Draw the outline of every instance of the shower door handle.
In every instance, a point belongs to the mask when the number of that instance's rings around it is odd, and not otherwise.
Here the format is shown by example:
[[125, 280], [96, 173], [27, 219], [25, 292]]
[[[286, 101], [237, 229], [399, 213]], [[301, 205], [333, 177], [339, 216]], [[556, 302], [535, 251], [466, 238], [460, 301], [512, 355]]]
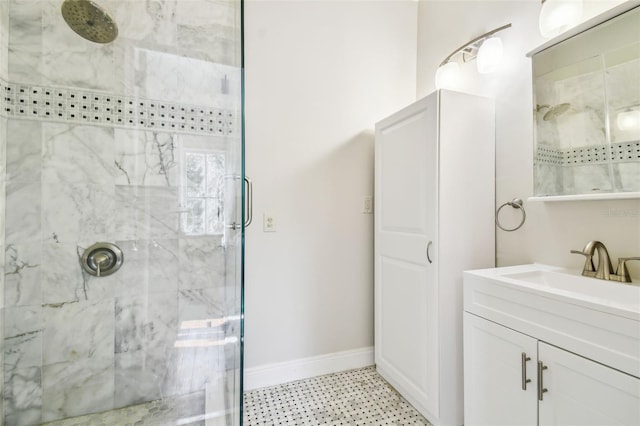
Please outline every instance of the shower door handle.
[[253, 218], [252, 192], [252, 181], [249, 177], [245, 176], [244, 178], [244, 182], [246, 186], [246, 210], [247, 214], [245, 219], [244, 226], [245, 228], [249, 226], [252, 222]]
[[[228, 175], [224, 178], [231, 179], [235, 181], [243, 181], [246, 189], [245, 193], [245, 197], [246, 203], [244, 206], [245, 208], [246, 216], [243, 223], [241, 217], [239, 221], [234, 220], [227, 228], [235, 230], [248, 227], [252, 222], [253, 217], [252, 186], [252, 180], [246, 176], [242, 177], [241, 175]], [[237, 193], [235, 191], [235, 183], [234, 186], [234, 200]], [[237, 219], [237, 205], [234, 214]]]

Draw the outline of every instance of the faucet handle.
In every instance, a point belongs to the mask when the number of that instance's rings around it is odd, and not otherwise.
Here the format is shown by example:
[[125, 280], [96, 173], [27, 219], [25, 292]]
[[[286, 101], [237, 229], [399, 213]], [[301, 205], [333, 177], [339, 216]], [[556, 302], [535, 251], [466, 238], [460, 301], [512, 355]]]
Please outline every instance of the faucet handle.
[[630, 275], [626, 266], [626, 262], [630, 260], [640, 260], [640, 257], [630, 257], [626, 258], [618, 258], [618, 264], [617, 269], [615, 275], [616, 275], [622, 279], [623, 281], [628, 283], [632, 282]]
[[590, 273], [595, 273], [595, 268], [593, 262], [593, 253], [591, 253], [579, 250], [571, 250], [572, 255], [573, 254], [578, 254], [582, 255], [586, 257], [585, 262], [585, 264], [583, 270], [583, 275], [590, 275], [585, 273], [589, 272]]

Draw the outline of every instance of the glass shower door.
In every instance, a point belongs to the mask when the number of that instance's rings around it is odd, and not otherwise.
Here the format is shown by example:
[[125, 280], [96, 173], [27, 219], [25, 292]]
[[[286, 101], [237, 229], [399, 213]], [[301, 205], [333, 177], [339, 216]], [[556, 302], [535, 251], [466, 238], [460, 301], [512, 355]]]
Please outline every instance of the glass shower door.
[[[179, 0], [0, 0], [0, 245], [5, 253], [0, 283], [2, 299], [2, 417], [6, 425], [60, 424], [159, 424], [236, 425], [241, 424], [242, 226], [243, 194], [241, 1]], [[108, 243], [109, 250], [95, 249], [96, 243]], [[121, 264], [114, 261], [116, 252], [122, 252]]]

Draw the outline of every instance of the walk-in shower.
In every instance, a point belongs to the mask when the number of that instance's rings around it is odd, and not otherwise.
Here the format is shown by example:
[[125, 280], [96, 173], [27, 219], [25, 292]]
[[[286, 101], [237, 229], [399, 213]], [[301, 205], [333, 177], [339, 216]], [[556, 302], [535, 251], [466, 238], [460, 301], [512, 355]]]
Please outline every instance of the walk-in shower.
[[4, 425], [149, 424], [240, 425], [241, 390], [241, 326], [242, 210], [241, 0], [1, 0], [0, 5], [0, 244], [5, 254], [0, 283], [3, 357], [1, 418]]

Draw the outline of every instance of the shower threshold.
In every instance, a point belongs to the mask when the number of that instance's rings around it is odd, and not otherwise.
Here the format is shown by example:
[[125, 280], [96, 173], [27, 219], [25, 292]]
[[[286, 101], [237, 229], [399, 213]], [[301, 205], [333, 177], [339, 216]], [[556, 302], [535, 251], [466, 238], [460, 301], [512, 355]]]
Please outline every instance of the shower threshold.
[[43, 424], [47, 426], [111, 426], [115, 425], [130, 426], [152, 425], [156, 426], [183, 425], [204, 426], [209, 416], [205, 416], [205, 391], [182, 396], [167, 398], [99, 413], [69, 418]]

